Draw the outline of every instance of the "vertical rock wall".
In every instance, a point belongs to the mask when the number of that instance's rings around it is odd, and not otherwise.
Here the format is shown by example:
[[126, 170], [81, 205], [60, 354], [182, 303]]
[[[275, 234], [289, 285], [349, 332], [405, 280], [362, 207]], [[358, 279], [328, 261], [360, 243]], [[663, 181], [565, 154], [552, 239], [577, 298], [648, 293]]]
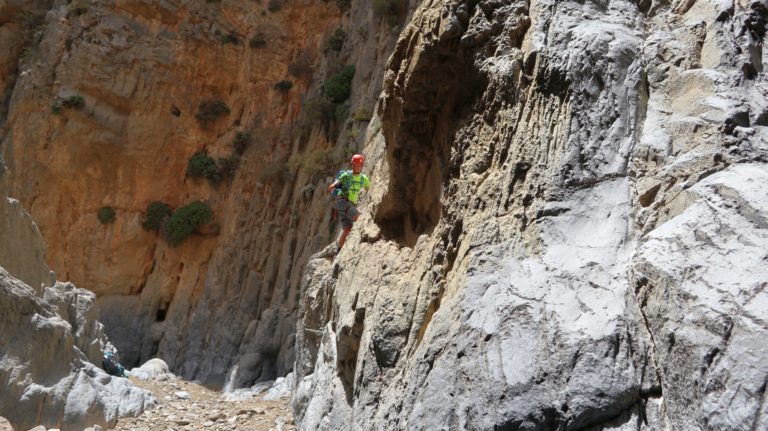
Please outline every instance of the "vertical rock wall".
[[[48, 261], [60, 278], [91, 288], [98, 296], [104, 324], [129, 366], [159, 355], [180, 375], [222, 385], [229, 370], [233, 388], [285, 374], [293, 368], [294, 333], [300, 276], [309, 255], [328, 243], [328, 205], [324, 188], [350, 152], [362, 149], [363, 134], [381, 86], [383, 67], [397, 32], [373, 15], [369, 3], [356, 4], [343, 12], [335, 2], [313, 1], [112, 1], [3, 3], [0, 30], [24, 41], [0, 52], [0, 83], [7, 88], [0, 139], [8, 189], [31, 211], [48, 245]], [[215, 219], [178, 247], [171, 247], [156, 233], [140, 227], [150, 202], [161, 201], [176, 209], [197, 199], [212, 207]], [[346, 119], [316, 119], [303, 107], [322, 94], [323, 82], [347, 63], [357, 66]], [[189, 158], [200, 150], [217, 159], [234, 155], [236, 134], [248, 132], [253, 138], [242, 154], [233, 177], [215, 186], [185, 176]], [[320, 170], [285, 168], [291, 156], [308, 158], [320, 150], [334, 159]], [[198, 120], [201, 102], [224, 101], [230, 112], [212, 120]], [[338, 27], [347, 35], [340, 49], [325, 49], [329, 39]], [[96, 216], [101, 207], [114, 208], [115, 222], [103, 226]], [[53, 106], [74, 95], [83, 97], [83, 107]], [[285, 79], [293, 85], [284, 91], [274, 86]]]
[[81, 430], [94, 424], [105, 426], [114, 425], [119, 416], [136, 416], [155, 402], [146, 391], [134, 388], [127, 379], [109, 376], [99, 367], [104, 350], [110, 347], [103, 326], [98, 320], [95, 294], [68, 283], [57, 283], [45, 262], [45, 250], [40, 233], [29, 215], [15, 199], [8, 198], [0, 180], [0, 339], [4, 340], [0, 346], [0, 417], [8, 418], [16, 429], [28, 429], [38, 425], [65, 430]]
[[[97, 2], [38, 2], [24, 21], [17, 2], [0, 4], [0, 32], [24, 43], [0, 43], [0, 77], [7, 91], [0, 137], [8, 187], [31, 211], [49, 245], [51, 266], [60, 276], [96, 290], [107, 328], [130, 364], [158, 355], [185, 377], [238, 388], [295, 369], [298, 375], [294, 408], [305, 429], [558, 429], [763, 428], [765, 421], [765, 354], [757, 341], [765, 337], [764, 208], [768, 92], [764, 71], [765, 1], [681, 2], [424, 1], [407, 21], [395, 46], [398, 29], [369, 2], [354, 3], [347, 13], [328, 2], [113, 1]], [[332, 171], [281, 170], [288, 158], [324, 148], [340, 158], [364, 146], [374, 186], [349, 243], [336, 259], [309, 257], [329, 241], [324, 187]], [[214, 209], [214, 222], [175, 249], [141, 227], [143, 212], [156, 199], [177, 207], [197, 199]], [[349, 121], [306, 121], [307, 103], [322, 92], [323, 81], [346, 64], [356, 65]], [[184, 176], [189, 157], [201, 149], [216, 158], [232, 155], [237, 132], [250, 132], [255, 139], [244, 151], [234, 177], [216, 187]], [[201, 101], [225, 101], [230, 113], [210, 122], [196, 119]], [[84, 107], [52, 112], [52, 104], [74, 95], [83, 96]], [[347, 33], [341, 51], [325, 50], [326, 42], [337, 26]], [[116, 222], [102, 226], [95, 215], [104, 205], [116, 209]], [[314, 72], [290, 74], [306, 59]], [[288, 92], [273, 87], [284, 78], [293, 82]], [[264, 35], [265, 46], [250, 46], [255, 35]], [[367, 119], [379, 94], [374, 119]]]
[[381, 155], [372, 180], [376, 189], [348, 245], [336, 259], [312, 259], [305, 275], [297, 338], [295, 412], [304, 429], [758, 429], [765, 425], [766, 352], [757, 340], [766, 337], [764, 226], [768, 131], [764, 118], [768, 102], [763, 48], [766, 6], [764, 2], [496, 2], [435, 1], [422, 2], [401, 37], [389, 62], [378, 107], [383, 133], [371, 142], [366, 152]]

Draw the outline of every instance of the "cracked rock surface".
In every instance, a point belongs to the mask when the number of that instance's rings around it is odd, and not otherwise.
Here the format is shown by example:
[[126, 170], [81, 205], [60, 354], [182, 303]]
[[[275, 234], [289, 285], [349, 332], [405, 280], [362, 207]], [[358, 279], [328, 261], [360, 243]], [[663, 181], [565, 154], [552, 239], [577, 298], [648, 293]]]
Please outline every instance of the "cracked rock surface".
[[125, 379], [110, 376], [95, 364], [100, 364], [102, 352], [107, 342], [102, 325], [95, 318], [95, 295], [87, 290], [79, 289], [68, 283], [57, 283], [52, 287], [45, 288], [45, 298], [38, 297], [31, 288], [13, 277], [0, 266], [0, 333], [4, 340], [0, 353], [0, 385], [2, 392], [0, 399], [0, 414], [8, 419], [15, 428], [24, 430], [40, 425], [67, 430], [81, 430], [91, 425], [110, 426], [120, 417], [137, 415], [153, 404], [154, 400], [149, 393], [135, 387]]
[[305, 268], [297, 332], [296, 388], [292, 402], [298, 423], [305, 429], [453, 429], [555, 430], [764, 429], [768, 423], [766, 330], [768, 273], [766, 249], [768, 170], [768, 79], [764, 72], [765, 2], [592, 2], [425, 0], [414, 13], [389, 61], [377, 112], [383, 126], [365, 151], [374, 160], [371, 197], [345, 248], [335, 257], [317, 255]]

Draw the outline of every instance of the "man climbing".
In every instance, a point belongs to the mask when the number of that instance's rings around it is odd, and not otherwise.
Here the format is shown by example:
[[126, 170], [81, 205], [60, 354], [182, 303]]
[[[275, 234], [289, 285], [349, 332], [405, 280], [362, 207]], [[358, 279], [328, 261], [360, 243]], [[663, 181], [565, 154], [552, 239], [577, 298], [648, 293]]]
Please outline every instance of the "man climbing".
[[361, 173], [364, 161], [364, 157], [359, 154], [354, 154], [351, 159], [352, 170], [341, 171], [334, 182], [328, 186], [328, 191], [336, 194], [334, 205], [336, 211], [341, 220], [343, 230], [337, 242], [337, 251], [342, 248], [354, 222], [359, 218], [360, 213], [356, 206], [363, 189], [367, 190], [370, 184], [369, 179], [366, 175]]

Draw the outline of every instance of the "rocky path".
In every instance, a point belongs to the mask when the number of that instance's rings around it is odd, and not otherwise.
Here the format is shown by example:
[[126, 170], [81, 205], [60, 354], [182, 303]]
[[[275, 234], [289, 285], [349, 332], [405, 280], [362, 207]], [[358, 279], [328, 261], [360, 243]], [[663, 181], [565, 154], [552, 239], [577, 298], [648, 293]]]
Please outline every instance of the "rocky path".
[[263, 400], [261, 394], [242, 400], [227, 400], [220, 391], [211, 390], [201, 385], [177, 379], [162, 381], [153, 380], [147, 381], [131, 378], [132, 382], [137, 386], [148, 390], [158, 399], [158, 405], [135, 418], [123, 418], [118, 421], [115, 430], [134, 431], [153, 431], [209, 430], [288, 431], [295, 430], [289, 404], [290, 399], [286, 397], [273, 401]]

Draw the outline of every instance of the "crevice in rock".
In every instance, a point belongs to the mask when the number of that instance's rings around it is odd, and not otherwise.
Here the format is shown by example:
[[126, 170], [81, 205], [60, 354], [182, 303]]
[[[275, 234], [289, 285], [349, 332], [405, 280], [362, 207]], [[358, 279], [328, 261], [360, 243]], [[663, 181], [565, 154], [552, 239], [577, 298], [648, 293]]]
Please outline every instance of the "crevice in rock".
[[[485, 86], [485, 80], [474, 73], [471, 64], [464, 56], [464, 49], [460, 45], [460, 32], [444, 35], [432, 44], [424, 47], [419, 56], [408, 55], [416, 40], [423, 36], [415, 29], [398, 44], [387, 68], [394, 77], [385, 80], [384, 96], [379, 107], [386, 144], [386, 157], [390, 170], [388, 190], [374, 216], [374, 220], [381, 229], [382, 237], [412, 248], [420, 235], [431, 233], [442, 216], [441, 199], [443, 187], [449, 179], [450, 149], [458, 117], [462, 116], [465, 107], [472, 104], [483, 91], [477, 91], [478, 86]], [[417, 60], [416, 66], [408, 63]]]
[[420, 345], [428, 327], [435, 313], [440, 307], [441, 302], [444, 292], [444, 284], [439, 289], [436, 295], [432, 298], [427, 307], [425, 314], [424, 320], [417, 334], [414, 350]]
[[365, 308], [358, 308], [355, 312], [354, 324], [351, 327], [347, 326], [340, 328], [337, 338], [337, 362], [336, 366], [337, 372], [345, 392], [347, 404], [353, 406], [353, 398], [354, 380], [361, 337], [363, 332], [366, 312]]
[[638, 201], [642, 207], [647, 207], [653, 203], [657, 194], [661, 187], [661, 183], [660, 183], [653, 186], [649, 189], [639, 196]]

